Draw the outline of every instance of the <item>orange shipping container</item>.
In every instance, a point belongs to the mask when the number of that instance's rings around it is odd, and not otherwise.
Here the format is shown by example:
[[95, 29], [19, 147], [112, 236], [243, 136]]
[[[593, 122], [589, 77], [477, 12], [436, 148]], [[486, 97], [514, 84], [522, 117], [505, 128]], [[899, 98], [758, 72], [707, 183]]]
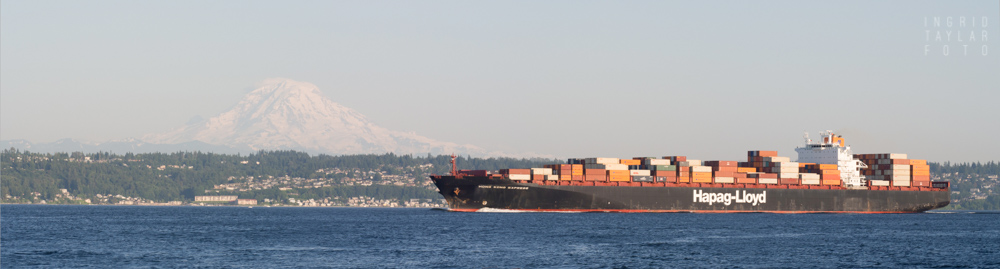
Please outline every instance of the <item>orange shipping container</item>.
[[777, 151], [756, 151], [760, 154], [757, 156], [764, 157], [776, 157], [777, 155]]
[[841, 180], [841, 176], [838, 174], [822, 174], [821, 177], [821, 179], [826, 180]]
[[691, 178], [691, 182], [694, 183], [712, 183], [712, 178], [710, 177], [706, 177], [708, 178]]
[[620, 164], [631, 165], [642, 165], [641, 160], [637, 160], [631, 159], [633, 160], [625, 159], [621, 159], [620, 162]]
[[915, 165], [913, 166], [920, 165], [927, 165], [927, 164], [926, 160], [921, 160], [911, 159], [909, 163], [911, 165]]
[[825, 179], [820, 183], [823, 185], [841, 185], [841, 180], [837, 179], [831, 179], [829, 180]]
[[925, 176], [929, 175], [929, 171], [913, 171], [912, 170], [911, 175], [918, 176]]
[[706, 178], [704, 177], [710, 178], [712, 177], [712, 173], [710, 172], [690, 172], [690, 176], [693, 178], [697, 177], [700, 178]]
[[818, 174], [827, 175], [840, 175], [840, 171], [838, 170], [820, 170], [820, 173]]
[[818, 164], [818, 168], [821, 170], [834, 170], [838, 169], [836, 164]]
[[630, 181], [631, 179], [631, 177], [630, 176], [626, 174], [627, 175], [619, 175], [609, 176], [608, 179], [610, 181]]
[[622, 175], [626, 176], [630, 176], [629, 171], [630, 170], [607, 170], [607, 175], [610, 176], [622, 176]]
[[737, 172], [744, 173], [748, 173], [757, 172], [757, 169], [754, 167], [738, 167], [737, 170]]

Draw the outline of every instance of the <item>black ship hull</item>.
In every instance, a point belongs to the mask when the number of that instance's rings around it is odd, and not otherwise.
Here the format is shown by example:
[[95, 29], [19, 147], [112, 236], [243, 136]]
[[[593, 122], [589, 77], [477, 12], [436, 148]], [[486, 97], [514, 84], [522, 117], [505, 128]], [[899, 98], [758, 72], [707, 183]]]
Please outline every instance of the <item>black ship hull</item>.
[[582, 186], [521, 183], [505, 179], [485, 177], [475, 177], [431, 176], [452, 211], [479, 211], [485, 209], [531, 211], [610, 212], [716, 212], [720, 213], [737, 212], [812, 213], [908, 213], [921, 212], [946, 206], [950, 201], [950, 192], [946, 190], [914, 191], [854, 189], [802, 189], [780, 188], [703, 187], [693, 184], [686, 186]]

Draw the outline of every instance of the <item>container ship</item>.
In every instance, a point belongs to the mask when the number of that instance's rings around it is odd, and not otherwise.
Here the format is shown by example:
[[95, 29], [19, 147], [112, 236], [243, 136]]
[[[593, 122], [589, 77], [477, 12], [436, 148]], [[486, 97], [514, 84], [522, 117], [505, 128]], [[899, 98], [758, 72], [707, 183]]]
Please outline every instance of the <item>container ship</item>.
[[564, 163], [524, 169], [478, 170], [456, 170], [453, 156], [450, 175], [432, 175], [431, 178], [447, 202], [451, 211], [543, 211], [566, 212], [685, 212], [708, 213], [764, 212], [783, 213], [915, 213], [943, 207], [950, 203], [949, 181], [931, 182], [926, 160], [911, 159], [905, 154], [888, 153], [876, 154], [854, 154], [842, 137], [828, 131], [821, 134], [823, 141], [815, 143], [806, 135], [804, 146], [795, 149], [799, 158], [795, 161], [778, 155], [776, 151], [748, 150], [746, 161], [702, 160], [689, 159], [685, 156], [639, 157], [630, 159], [608, 158], [573, 158]]

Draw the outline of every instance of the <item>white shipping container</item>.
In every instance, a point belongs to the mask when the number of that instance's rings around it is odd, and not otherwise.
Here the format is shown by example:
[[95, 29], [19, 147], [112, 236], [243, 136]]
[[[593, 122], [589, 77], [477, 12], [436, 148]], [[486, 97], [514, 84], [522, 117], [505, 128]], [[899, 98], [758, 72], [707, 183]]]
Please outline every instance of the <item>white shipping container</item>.
[[908, 181], [910, 180], [910, 176], [908, 175], [892, 175], [888, 177], [891, 178], [892, 181]]
[[776, 184], [778, 183], [778, 179], [768, 178], [759, 178], [758, 180], [758, 184]]
[[799, 171], [799, 169], [796, 165], [796, 167], [773, 167], [772, 171], [774, 171], [774, 173], [795, 173]]
[[650, 176], [651, 174], [650, 170], [629, 170], [630, 175], [633, 176]]
[[779, 173], [778, 176], [780, 178], [793, 178], [797, 179], [799, 178], [798, 173]]
[[764, 162], [765, 161], [772, 162], [790, 162], [790, 161], [789, 157], [763, 157]]
[[544, 179], [547, 180], [559, 180], [559, 175], [544, 175]]
[[664, 159], [645, 159], [644, 161], [644, 165], [670, 165], [670, 160]]
[[552, 169], [550, 168], [531, 168], [531, 174], [534, 175], [551, 175], [552, 173]]
[[616, 158], [588, 158], [584, 159], [587, 164], [620, 164], [620, 159]]
[[872, 186], [888, 186], [890, 185], [890, 181], [882, 180], [869, 180]]
[[525, 174], [511, 174], [507, 177], [511, 180], [531, 180], [531, 175]]
[[[820, 175], [815, 173], [800, 173], [799, 175], [799, 179], [806, 180], [811, 180], [813, 179], [818, 180], [820, 179]], [[820, 181], [817, 181], [817, 185], [818, 183]]]
[[909, 180], [901, 180], [903, 181], [897, 180], [893, 180], [892, 182], [892, 186], [902, 186], [909, 187], [911, 183]]
[[714, 180], [715, 183], [734, 183], [734, 177], [715, 177]]
[[906, 164], [895, 164], [893, 165], [892, 166], [892, 170], [910, 170], [911, 168], [911, 166]]
[[690, 171], [691, 172], [712, 172], [712, 167], [708, 166], [691, 166]]
[[605, 169], [610, 170], [628, 170], [628, 165], [622, 164], [605, 164]]
[[820, 183], [820, 179], [816, 178], [815, 179], [811, 178], [807, 179], [801, 179], [801, 184], [806, 185], [819, 185]]
[[907, 156], [908, 158], [907, 154], [891, 153], [889, 155], [889, 159], [908, 159]]
[[783, 167], [781, 168], [789, 167], [798, 168], [799, 164], [798, 162], [777, 162], [779, 163], [775, 163], [775, 167]]
[[686, 160], [688, 161], [678, 162], [678, 166], [700, 166], [702, 165], [702, 161], [700, 160]]

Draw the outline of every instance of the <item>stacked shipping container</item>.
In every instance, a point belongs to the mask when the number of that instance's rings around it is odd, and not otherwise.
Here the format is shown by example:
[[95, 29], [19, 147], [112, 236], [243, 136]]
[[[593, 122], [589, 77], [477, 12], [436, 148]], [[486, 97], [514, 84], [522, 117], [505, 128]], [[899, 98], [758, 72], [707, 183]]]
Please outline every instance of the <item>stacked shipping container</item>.
[[925, 160], [907, 159], [907, 154], [885, 153], [881, 154], [857, 154], [853, 156], [860, 160], [869, 167], [860, 171], [872, 186], [925, 187], [931, 186], [929, 172], [929, 167]]
[[[792, 163], [788, 157], [777, 156], [777, 151], [748, 151], [747, 162], [726, 161], [722, 160], [704, 161], [689, 159], [685, 156], [643, 157], [636, 157], [632, 159], [600, 158], [569, 159], [568, 164], [549, 164], [540, 168], [522, 169], [502, 169], [498, 172], [502, 177], [518, 181], [537, 180], [583, 181], [682, 183], [759, 184], [809, 185], [842, 186], [841, 172], [835, 164]], [[916, 160], [906, 159], [906, 154], [857, 154], [853, 156], [865, 163], [870, 167], [861, 171], [872, 186], [930, 186], [929, 167], [924, 160]], [[482, 170], [461, 170], [467, 175], [477, 175], [487, 172]]]

